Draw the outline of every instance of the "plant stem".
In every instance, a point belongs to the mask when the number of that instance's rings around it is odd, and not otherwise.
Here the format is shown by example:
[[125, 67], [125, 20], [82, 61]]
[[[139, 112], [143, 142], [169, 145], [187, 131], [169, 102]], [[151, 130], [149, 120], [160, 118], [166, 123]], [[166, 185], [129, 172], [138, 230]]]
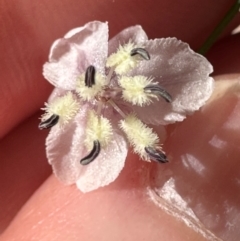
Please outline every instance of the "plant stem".
[[199, 54], [205, 55], [211, 47], [215, 42], [220, 35], [226, 27], [239, 11], [240, 9], [240, 0], [237, 0], [230, 9], [221, 21], [210, 35], [198, 51]]

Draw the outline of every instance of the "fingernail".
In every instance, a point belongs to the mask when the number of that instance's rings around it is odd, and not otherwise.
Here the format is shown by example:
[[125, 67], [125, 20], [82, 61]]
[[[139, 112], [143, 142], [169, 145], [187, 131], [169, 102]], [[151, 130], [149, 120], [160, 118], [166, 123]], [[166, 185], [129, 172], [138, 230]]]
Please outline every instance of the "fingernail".
[[204, 108], [177, 125], [168, 135], [164, 147], [170, 161], [168, 165], [155, 165], [151, 172], [151, 187], [149, 191], [150, 196], [157, 205], [183, 221], [189, 226], [210, 240], [221, 240], [234, 241], [239, 240], [240, 235], [240, 231], [239, 227], [240, 223], [240, 99], [239, 95], [240, 79], [239, 77], [230, 83], [220, 81], [216, 88], [217, 93]]

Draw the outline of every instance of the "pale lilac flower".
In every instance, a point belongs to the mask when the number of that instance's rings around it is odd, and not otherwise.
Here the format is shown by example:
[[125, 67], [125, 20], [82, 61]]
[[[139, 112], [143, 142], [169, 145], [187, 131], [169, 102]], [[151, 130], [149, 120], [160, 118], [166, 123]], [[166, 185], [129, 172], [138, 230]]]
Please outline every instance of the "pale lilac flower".
[[177, 121], [181, 121], [189, 114], [201, 107], [211, 95], [213, 88], [213, 80], [209, 75], [212, 71], [212, 66], [204, 57], [192, 51], [187, 44], [180, 41], [175, 38], [148, 40], [147, 35], [140, 26], [134, 26], [124, 30], [108, 42], [108, 24], [96, 21], [70, 31], [62, 38], [55, 41], [50, 50], [49, 60], [44, 66], [44, 77], [56, 87], [46, 104], [45, 113], [39, 126], [42, 129], [52, 127], [46, 142], [47, 157], [56, 176], [66, 184], [76, 183], [78, 188], [84, 192], [90, 191], [109, 184], [115, 180], [124, 166], [129, 144], [133, 147], [133, 151], [139, 154], [140, 158], [147, 161], [167, 162], [167, 157], [161, 149], [158, 136], [147, 124], [164, 125]]

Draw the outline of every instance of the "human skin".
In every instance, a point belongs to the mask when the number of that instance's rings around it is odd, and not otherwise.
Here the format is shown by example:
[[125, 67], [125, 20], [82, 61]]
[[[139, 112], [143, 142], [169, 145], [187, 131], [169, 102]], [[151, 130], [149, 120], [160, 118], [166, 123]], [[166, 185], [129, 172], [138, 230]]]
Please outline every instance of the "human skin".
[[[234, 1], [226, 0], [219, 0], [217, 5], [215, 0], [183, 0], [180, 4], [165, 0], [159, 1], [106, 1], [79, 1], [75, 0], [51, 1], [41, 1], [19, 0], [19, 2], [2, 0], [0, 4], [0, 33], [1, 37], [0, 48], [1, 55], [0, 64], [1, 68], [0, 95], [0, 135], [1, 139], [0, 150], [1, 167], [0, 172], [0, 202], [1, 212], [0, 229], [2, 233], [0, 240], [91, 240], [157, 240], [161, 239], [173, 241], [182, 240], [206, 240], [201, 236], [181, 222], [163, 211], [150, 201], [146, 193], [146, 188], [152, 181], [151, 170], [155, 164], [140, 162], [137, 156], [129, 153], [126, 166], [116, 181], [108, 186], [87, 194], [83, 194], [73, 186], [65, 186], [54, 177], [45, 157], [44, 142], [48, 132], [37, 130], [41, 108], [52, 90], [52, 86], [42, 77], [42, 65], [46, 60], [51, 43], [69, 30], [93, 20], [108, 21], [110, 26], [110, 37], [126, 27], [137, 24], [141, 24], [150, 38], [156, 38], [174, 36], [190, 44], [193, 49], [198, 49], [227, 11]], [[240, 73], [240, 47], [239, 35], [223, 38], [207, 55], [215, 70], [214, 75], [223, 74]], [[203, 138], [195, 139], [200, 123], [202, 112], [198, 112], [187, 121], [167, 128], [169, 134], [176, 130], [175, 139], [168, 138], [165, 147], [168, 152], [173, 152], [181, 147], [180, 143], [189, 141], [189, 146], [193, 140], [198, 146], [207, 141]], [[229, 110], [221, 111], [212, 103], [208, 104], [215, 109], [207, 114], [210, 120], [222, 118], [228, 118]], [[180, 129], [196, 129], [196, 135], [192, 136], [183, 136]], [[239, 16], [230, 25], [224, 33], [225, 37], [239, 22]], [[237, 148], [228, 158], [233, 161], [237, 159]], [[226, 133], [226, 139], [230, 137], [231, 133]], [[219, 104], [224, 103], [223, 98]], [[238, 101], [231, 104], [237, 105]], [[209, 131], [218, 132], [214, 129]]]

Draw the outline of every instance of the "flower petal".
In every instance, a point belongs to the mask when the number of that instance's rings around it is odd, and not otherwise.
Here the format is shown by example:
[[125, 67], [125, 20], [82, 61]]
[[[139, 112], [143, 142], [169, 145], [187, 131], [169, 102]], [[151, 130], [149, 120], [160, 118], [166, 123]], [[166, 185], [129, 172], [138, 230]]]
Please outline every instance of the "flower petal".
[[96, 21], [95, 22], [91, 22], [82, 27], [72, 30], [65, 35], [64, 38], [56, 40], [52, 46], [50, 52], [49, 58], [49, 62], [45, 63], [43, 69], [43, 75], [49, 82], [55, 86], [63, 89], [72, 90], [75, 88], [77, 78], [80, 74], [84, 73], [86, 69], [89, 65], [93, 65], [99, 72], [104, 73], [105, 63], [107, 55], [108, 49], [108, 24]]
[[86, 116], [86, 112], [89, 107], [88, 105], [82, 106], [80, 111], [73, 122], [72, 122], [64, 128], [59, 127], [58, 125], [52, 128], [46, 140], [46, 145], [47, 157], [49, 162], [52, 166], [54, 174], [65, 184], [70, 184], [75, 183], [81, 173], [82, 167], [80, 164], [80, 160], [82, 156], [85, 149], [83, 143], [85, 136]]
[[162, 99], [155, 101], [150, 105], [142, 108], [137, 106], [132, 107], [137, 114], [144, 122], [152, 124], [165, 124], [172, 123], [176, 121], [182, 121], [186, 115], [198, 110], [206, 101], [210, 96], [213, 90], [213, 79], [209, 75], [213, 70], [212, 65], [202, 56], [196, 53], [190, 49], [189, 45], [180, 41], [175, 38], [169, 38], [165, 39], [158, 39], [147, 41], [145, 47], [152, 59], [148, 61], [142, 61], [131, 73], [131, 75], [143, 75], [149, 77], [153, 77], [155, 81], [167, 91], [171, 95], [173, 100], [171, 103], [167, 103]]
[[109, 48], [108, 53], [109, 55], [113, 53], [118, 49], [119, 45], [122, 45], [127, 43], [131, 40], [135, 43], [141, 45], [148, 40], [148, 38], [145, 32], [142, 28], [141, 26], [137, 25], [125, 29], [123, 30], [115, 36], [109, 41]]
[[67, 91], [59, 88], [54, 88], [50, 95], [48, 99], [48, 103], [50, 103], [54, 101], [55, 99], [56, 98], [64, 95], [68, 92]]
[[83, 170], [79, 178], [76, 183], [78, 188], [83, 192], [88, 192], [96, 189], [100, 187], [105, 186], [114, 181], [118, 176], [124, 166], [128, 150], [126, 141], [122, 134], [115, 127], [113, 130], [113, 141], [105, 149], [101, 151], [99, 155], [93, 162], [86, 166], [83, 166]]
[[[121, 171], [124, 165], [128, 150], [126, 141], [121, 132], [116, 125], [113, 130], [112, 142], [105, 149], [101, 151], [99, 155], [93, 162], [88, 165], [84, 166], [80, 164], [80, 160], [86, 155], [87, 151], [83, 143], [84, 143], [86, 131], [87, 111], [95, 107], [86, 104], [82, 106], [80, 111], [74, 121], [73, 121], [63, 129], [58, 126], [54, 126], [51, 130], [47, 138], [46, 143], [47, 157], [53, 169], [53, 171], [59, 180], [68, 185], [76, 182], [79, 189], [84, 192], [88, 192], [103, 186], [107, 185], [115, 180]], [[106, 116], [113, 115], [112, 111], [107, 110], [105, 113]], [[115, 118], [114, 119], [113, 123], [117, 122], [119, 117]]]

